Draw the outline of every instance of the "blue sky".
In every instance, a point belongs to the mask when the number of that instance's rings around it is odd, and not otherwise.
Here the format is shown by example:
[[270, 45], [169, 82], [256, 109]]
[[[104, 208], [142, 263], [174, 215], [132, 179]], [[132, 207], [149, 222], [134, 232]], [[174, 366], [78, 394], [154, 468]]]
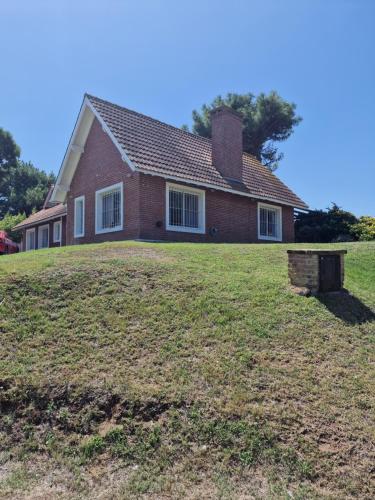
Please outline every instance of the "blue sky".
[[58, 172], [84, 93], [88, 92], [177, 126], [191, 122], [191, 111], [212, 100], [217, 94], [278, 91], [284, 98], [295, 102], [303, 121], [290, 139], [279, 145], [285, 156], [276, 174], [313, 208], [325, 208], [332, 201], [357, 214], [375, 214], [375, 178], [374, 157], [375, 135], [375, 0], [191, 0], [184, 2], [173, 0], [32, 0], [14, 0], [0, 3], [1, 49], [0, 103], [0, 126], [10, 131], [22, 149], [22, 158], [48, 171]]

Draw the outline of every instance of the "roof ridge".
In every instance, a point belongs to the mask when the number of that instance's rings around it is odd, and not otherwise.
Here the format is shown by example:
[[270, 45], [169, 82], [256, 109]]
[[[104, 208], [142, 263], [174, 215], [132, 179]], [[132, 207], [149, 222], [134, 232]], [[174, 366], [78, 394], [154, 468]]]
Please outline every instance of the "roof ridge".
[[131, 113], [133, 114], [149, 120], [170, 128], [182, 133], [207, 142], [212, 143], [211, 138], [207, 138], [194, 133], [175, 126], [162, 121], [152, 117], [120, 105], [104, 99], [85, 93], [85, 97], [90, 99], [94, 99], [101, 102]]
[[[120, 148], [126, 148], [126, 140], [121, 135], [121, 129], [134, 122], [137, 127], [144, 128], [150, 136], [156, 140], [151, 144], [145, 143], [143, 135], [142, 147], [131, 142], [128, 143], [136, 163], [139, 161], [145, 170], [150, 170], [150, 165], [155, 162], [155, 147], [158, 151], [157, 161], [163, 165], [158, 167], [164, 173], [178, 172], [182, 179], [189, 173], [197, 178], [215, 185], [231, 189], [231, 187], [210, 160], [202, 156], [204, 151], [206, 155], [212, 147], [212, 140], [184, 130], [149, 116], [127, 108], [98, 97], [85, 93], [84, 97], [107, 124], [109, 128], [114, 127], [122, 142]], [[308, 206], [282, 180], [258, 159], [250, 153], [243, 151], [242, 156], [243, 169], [253, 169], [254, 175], [257, 171], [259, 178], [245, 183], [246, 189], [249, 193], [260, 189], [266, 197], [271, 199], [274, 192], [274, 198], [281, 202], [294, 203], [298, 206]], [[169, 153], [160, 141], [166, 139], [161, 136], [162, 131], [172, 140], [176, 142], [176, 149]], [[200, 162], [199, 168], [194, 162], [194, 154]], [[182, 160], [174, 161], [176, 156], [182, 155]], [[197, 171], [202, 167], [203, 171], [198, 174]], [[216, 173], [220, 176], [215, 178]]]
[[[204, 141], [208, 142], [212, 145], [212, 139], [202, 136], [167, 123], [157, 119], [150, 116], [136, 111], [126, 107], [87, 93], [83, 94], [90, 99], [94, 99], [101, 102], [115, 107], [124, 110], [133, 114], [147, 119], [178, 131], [182, 133]], [[255, 155], [254, 155], [243, 150], [242, 154], [247, 156], [254, 160], [258, 163], [268, 171], [272, 173], [269, 169], [258, 160]]]

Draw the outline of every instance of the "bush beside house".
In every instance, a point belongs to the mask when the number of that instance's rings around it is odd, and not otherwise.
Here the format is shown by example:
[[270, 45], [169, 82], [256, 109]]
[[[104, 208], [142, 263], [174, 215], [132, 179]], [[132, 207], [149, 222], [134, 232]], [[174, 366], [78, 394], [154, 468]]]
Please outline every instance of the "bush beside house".
[[365, 216], [358, 218], [350, 212], [344, 210], [334, 203], [326, 210], [313, 210], [306, 213], [299, 213], [295, 221], [295, 236], [297, 242], [318, 243], [343, 242], [346, 241], [369, 241], [375, 239], [375, 218], [370, 216]]

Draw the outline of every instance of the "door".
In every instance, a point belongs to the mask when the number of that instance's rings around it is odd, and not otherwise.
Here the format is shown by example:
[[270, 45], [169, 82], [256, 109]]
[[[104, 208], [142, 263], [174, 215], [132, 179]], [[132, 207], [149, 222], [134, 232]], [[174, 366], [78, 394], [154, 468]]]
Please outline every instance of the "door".
[[319, 291], [324, 292], [335, 291], [340, 290], [341, 286], [340, 265], [340, 255], [321, 255], [319, 258], [319, 266], [320, 282]]

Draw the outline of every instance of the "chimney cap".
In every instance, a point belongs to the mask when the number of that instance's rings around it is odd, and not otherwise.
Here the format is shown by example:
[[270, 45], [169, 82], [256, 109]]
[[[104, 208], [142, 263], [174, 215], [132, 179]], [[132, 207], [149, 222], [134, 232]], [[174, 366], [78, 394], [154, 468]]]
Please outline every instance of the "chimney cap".
[[231, 114], [236, 117], [242, 121], [243, 120], [243, 116], [242, 113], [239, 112], [228, 106], [223, 104], [211, 110], [211, 116], [220, 114], [227, 113]]

